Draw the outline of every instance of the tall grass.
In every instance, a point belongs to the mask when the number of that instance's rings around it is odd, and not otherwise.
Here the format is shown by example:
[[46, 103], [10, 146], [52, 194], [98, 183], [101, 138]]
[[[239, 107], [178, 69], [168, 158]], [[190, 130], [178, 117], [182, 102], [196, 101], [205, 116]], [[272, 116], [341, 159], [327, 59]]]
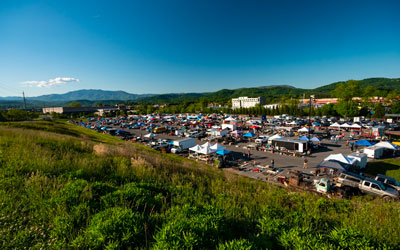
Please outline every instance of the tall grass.
[[364, 197], [347, 200], [329, 199], [310, 193], [289, 191], [272, 185], [232, 174], [173, 155], [165, 155], [138, 144], [126, 143], [112, 137], [63, 123], [40, 122], [0, 124], [0, 248], [9, 249], [39, 248], [56, 249], [74, 248], [95, 249], [148, 249], [299, 249], [314, 248], [331, 249], [400, 248], [400, 203]]

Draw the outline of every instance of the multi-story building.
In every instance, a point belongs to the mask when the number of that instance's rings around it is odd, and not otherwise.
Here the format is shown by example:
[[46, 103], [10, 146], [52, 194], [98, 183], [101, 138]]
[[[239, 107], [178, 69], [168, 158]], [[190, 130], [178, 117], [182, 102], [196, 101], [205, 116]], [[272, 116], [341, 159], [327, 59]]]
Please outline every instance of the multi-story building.
[[244, 97], [241, 97], [237, 98], [233, 98], [232, 101], [232, 109], [243, 108], [248, 108], [255, 107], [258, 103], [259, 105], [263, 105], [266, 103], [265, 98], [266, 97], [260, 97], [252, 98]]

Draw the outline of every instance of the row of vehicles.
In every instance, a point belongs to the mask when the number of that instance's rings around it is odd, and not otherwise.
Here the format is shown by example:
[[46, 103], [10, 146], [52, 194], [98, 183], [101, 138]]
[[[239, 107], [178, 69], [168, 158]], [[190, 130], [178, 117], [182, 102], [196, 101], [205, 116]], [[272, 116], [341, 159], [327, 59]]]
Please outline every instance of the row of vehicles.
[[373, 196], [380, 197], [387, 200], [399, 200], [400, 183], [396, 179], [380, 174], [373, 178], [369, 178], [362, 175], [357, 174], [350, 172], [344, 172], [340, 173], [337, 177], [333, 178], [333, 184], [332, 186], [330, 180], [324, 178], [316, 180], [315, 184], [317, 191], [324, 193], [341, 191], [342, 192], [350, 193], [352, 194], [360, 192], [364, 194], [368, 194]]

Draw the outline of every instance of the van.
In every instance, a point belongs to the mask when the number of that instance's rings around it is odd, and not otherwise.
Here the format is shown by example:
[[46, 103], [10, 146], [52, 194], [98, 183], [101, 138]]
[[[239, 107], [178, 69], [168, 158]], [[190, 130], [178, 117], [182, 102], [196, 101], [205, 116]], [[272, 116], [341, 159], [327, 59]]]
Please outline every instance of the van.
[[161, 127], [157, 127], [152, 131], [155, 133], [162, 133], [166, 131], [166, 127], [162, 126]]

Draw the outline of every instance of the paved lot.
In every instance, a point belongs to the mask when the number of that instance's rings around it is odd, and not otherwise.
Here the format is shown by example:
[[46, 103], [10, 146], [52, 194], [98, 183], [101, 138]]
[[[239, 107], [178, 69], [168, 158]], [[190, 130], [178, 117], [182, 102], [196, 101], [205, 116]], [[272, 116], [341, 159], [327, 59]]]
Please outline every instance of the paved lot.
[[[272, 164], [270, 163], [273, 158], [275, 167], [287, 170], [293, 169], [311, 173], [310, 172], [315, 170], [318, 163], [331, 154], [342, 153], [346, 155], [352, 152], [346, 145], [346, 141], [339, 141], [338, 144], [333, 143], [329, 140], [325, 139], [320, 142], [325, 147], [313, 152], [312, 155], [307, 157], [308, 161], [308, 165], [307, 170], [303, 168], [304, 159], [300, 157], [282, 155], [275, 153], [254, 150], [250, 150], [251, 154], [250, 165], [259, 165], [263, 166]], [[233, 156], [235, 160], [240, 159], [249, 162], [247, 158], [248, 149], [243, 148], [244, 146], [255, 143], [239, 143], [236, 145], [225, 145], [229, 151], [233, 151]], [[130, 132], [136, 136], [143, 136], [149, 132], [137, 129], [123, 129]], [[159, 134], [154, 138], [170, 139], [174, 140], [179, 139], [183, 139], [176, 136], [172, 136], [165, 134]], [[204, 144], [206, 141], [195, 140], [197, 144]], [[256, 173], [252, 173], [252, 174], [259, 175]]]

